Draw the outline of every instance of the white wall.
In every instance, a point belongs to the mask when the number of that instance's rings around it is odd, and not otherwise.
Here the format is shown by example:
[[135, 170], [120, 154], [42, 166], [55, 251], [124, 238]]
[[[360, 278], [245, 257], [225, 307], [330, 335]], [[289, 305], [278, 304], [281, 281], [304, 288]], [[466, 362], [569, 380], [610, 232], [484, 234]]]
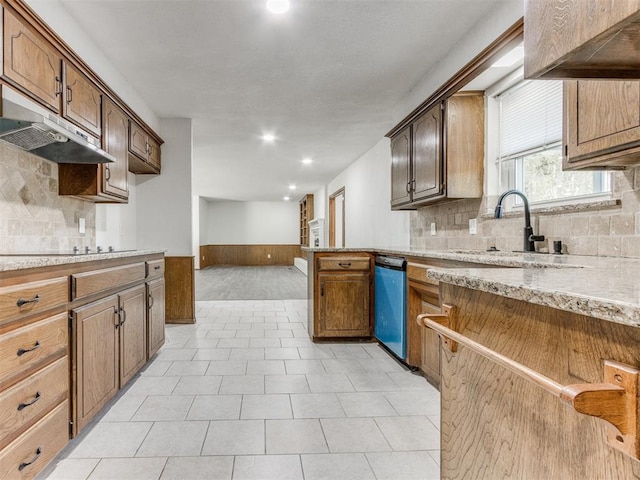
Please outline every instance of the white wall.
[[58, 0], [26, 0], [27, 4], [83, 59], [128, 106], [156, 131], [159, 131], [159, 119], [96, 45], [86, 33], [84, 29], [67, 11]]
[[[384, 138], [329, 183], [326, 190], [328, 196], [345, 186], [345, 247], [394, 247], [405, 248], [409, 246], [409, 212], [390, 211], [390, 149], [389, 140]], [[325, 229], [328, 233], [328, 211]]]
[[101, 246], [106, 250], [107, 246], [112, 246], [117, 250], [137, 249], [136, 214], [136, 205], [137, 201], [136, 188], [136, 176], [130, 172], [128, 176], [129, 194], [128, 204], [96, 204], [96, 245]]
[[249, 202], [213, 201], [208, 203], [206, 244], [299, 244], [299, 204], [295, 202]]
[[402, 99], [393, 109], [394, 120], [398, 122], [429, 97], [432, 93], [446, 82], [467, 63], [491, 43], [524, 15], [524, 2], [520, 0], [504, 0], [498, 4], [440, 59], [434, 66]]
[[192, 255], [192, 195], [191, 191], [192, 153], [192, 119], [160, 119], [160, 135], [166, 142], [162, 148], [162, 172], [161, 176], [139, 175], [137, 179], [137, 248], [142, 249], [166, 249], [169, 256]]

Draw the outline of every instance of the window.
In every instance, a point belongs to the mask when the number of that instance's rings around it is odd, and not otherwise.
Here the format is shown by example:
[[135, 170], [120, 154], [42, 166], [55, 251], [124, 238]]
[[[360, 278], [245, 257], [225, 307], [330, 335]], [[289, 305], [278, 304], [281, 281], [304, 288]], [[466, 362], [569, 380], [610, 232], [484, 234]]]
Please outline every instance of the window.
[[[493, 97], [497, 104], [498, 147], [497, 151], [498, 181], [500, 192], [514, 188], [523, 191], [531, 203], [544, 203], [559, 202], [563, 203], [608, 192], [610, 188], [609, 173], [594, 171], [575, 172], [571, 171], [562, 171], [562, 81], [540, 80], [526, 81], [521, 80]], [[521, 201], [518, 196], [516, 203]]]

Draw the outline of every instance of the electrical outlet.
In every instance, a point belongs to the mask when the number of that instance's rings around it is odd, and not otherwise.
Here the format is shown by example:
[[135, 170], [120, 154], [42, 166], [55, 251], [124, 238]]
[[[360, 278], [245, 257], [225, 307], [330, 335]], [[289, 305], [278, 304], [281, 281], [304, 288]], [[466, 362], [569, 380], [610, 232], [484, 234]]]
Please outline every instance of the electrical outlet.
[[436, 235], [436, 223], [434, 222], [432, 222], [430, 226], [430, 232], [432, 236]]
[[271, 258], [271, 254], [267, 254], [267, 258], [270, 259]]
[[78, 228], [79, 234], [85, 234], [86, 229], [85, 222], [85, 218], [80, 217], [79, 219]]
[[202, 256], [202, 261], [205, 261], [205, 256]]
[[473, 218], [475, 219], [469, 219], [469, 234], [473, 235], [477, 234], [477, 219]]

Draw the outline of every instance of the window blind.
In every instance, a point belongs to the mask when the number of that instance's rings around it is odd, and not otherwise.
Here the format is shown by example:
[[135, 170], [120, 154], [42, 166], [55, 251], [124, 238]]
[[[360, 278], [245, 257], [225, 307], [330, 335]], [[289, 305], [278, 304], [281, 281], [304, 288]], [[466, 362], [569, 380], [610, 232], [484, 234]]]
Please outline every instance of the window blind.
[[542, 149], [562, 140], [562, 81], [538, 80], [521, 82], [497, 96], [500, 110], [499, 160], [506, 160], [537, 149]]

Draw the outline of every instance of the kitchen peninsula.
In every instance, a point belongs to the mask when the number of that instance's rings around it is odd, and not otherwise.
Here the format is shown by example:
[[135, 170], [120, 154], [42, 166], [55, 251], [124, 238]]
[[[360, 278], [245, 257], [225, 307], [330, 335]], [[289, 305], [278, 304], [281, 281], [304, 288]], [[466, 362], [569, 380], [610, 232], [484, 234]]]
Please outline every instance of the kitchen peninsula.
[[[423, 344], [434, 331], [423, 327], [425, 320], [431, 319], [489, 350], [520, 364], [554, 383], [588, 388], [590, 384], [606, 384], [611, 381], [604, 363], [637, 365], [640, 354], [640, 287], [635, 279], [640, 263], [639, 259], [562, 255], [528, 254], [509, 252], [391, 249], [315, 249], [307, 251], [310, 268], [318, 255], [344, 256], [381, 253], [407, 257], [410, 265], [434, 265], [423, 269], [423, 285], [437, 285], [437, 301], [418, 298], [418, 306], [410, 307], [415, 298], [409, 287], [407, 327], [409, 337], [420, 313]], [[625, 426], [616, 427], [602, 419], [579, 413], [537, 385], [461, 344], [451, 350], [448, 341], [438, 344], [440, 367], [438, 379], [442, 397], [441, 428], [442, 435], [441, 478], [636, 478], [638, 473], [635, 407]], [[309, 316], [312, 323], [313, 302], [318, 293], [309, 292]], [[421, 368], [426, 377], [434, 383], [427, 370]], [[610, 414], [605, 406], [602, 418]]]

